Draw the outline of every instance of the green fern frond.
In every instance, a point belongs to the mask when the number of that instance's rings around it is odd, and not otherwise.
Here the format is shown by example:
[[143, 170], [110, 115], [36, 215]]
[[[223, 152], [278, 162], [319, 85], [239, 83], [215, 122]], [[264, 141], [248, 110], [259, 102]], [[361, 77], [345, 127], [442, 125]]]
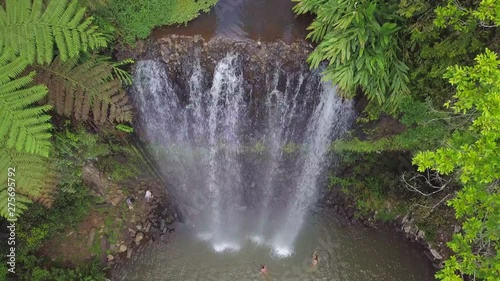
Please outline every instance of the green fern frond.
[[36, 62], [42, 64], [52, 62], [54, 53], [54, 44], [57, 48], [62, 60], [76, 57], [82, 52], [107, 46], [107, 42], [103, 34], [97, 31], [97, 27], [92, 24], [94, 18], [85, 16], [85, 8], [81, 8], [76, 0], [69, 1], [65, 0], [50, 0], [46, 6], [43, 0], [6, 0], [5, 8], [0, 5], [0, 45], [13, 50], [22, 57], [26, 58], [30, 64]]
[[[55, 175], [55, 170], [49, 158], [41, 156], [9, 149], [2, 145], [0, 147], [0, 170], [6, 172], [0, 173], [0, 216], [8, 217], [8, 183], [15, 183], [15, 199], [16, 215], [20, 215], [23, 210], [27, 209], [29, 203], [33, 201], [39, 201], [46, 205], [50, 205], [53, 197], [52, 191], [56, 185], [57, 178]], [[15, 173], [9, 182], [8, 175], [6, 171], [10, 168], [15, 168]]]
[[54, 106], [58, 114], [66, 116], [71, 116], [78, 120], [89, 120], [91, 113], [95, 122], [102, 123], [106, 121], [129, 122], [132, 120], [132, 108], [128, 101], [128, 97], [121, 87], [121, 81], [113, 76], [113, 66], [105, 58], [93, 56], [87, 59], [72, 58], [64, 62], [58, 57], [49, 66], [35, 66], [39, 70], [38, 81], [48, 86], [49, 90], [49, 104]]
[[113, 68], [114, 73], [121, 81], [124, 85], [132, 85], [132, 77], [130, 73], [120, 68], [120, 66], [131, 64], [135, 62], [133, 59], [129, 58], [121, 61], [117, 62], [111, 64]]
[[52, 107], [48, 105], [38, 106], [33, 105], [46, 96], [47, 92], [47, 88], [40, 85], [28, 87], [35, 73], [33, 72], [17, 79], [17, 75], [26, 67], [26, 61], [21, 58], [8, 58], [10, 53], [7, 49], [5, 53], [0, 55], [0, 142], [5, 142], [6, 148], [14, 148], [19, 151], [48, 156], [51, 144], [49, 140], [52, 135], [48, 132], [51, 128], [50, 120], [50, 116], [45, 114]]

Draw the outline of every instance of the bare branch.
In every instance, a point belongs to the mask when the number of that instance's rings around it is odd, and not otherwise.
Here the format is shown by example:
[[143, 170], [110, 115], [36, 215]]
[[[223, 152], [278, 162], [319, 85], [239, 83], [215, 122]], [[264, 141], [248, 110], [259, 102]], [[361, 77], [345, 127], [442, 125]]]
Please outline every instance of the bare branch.
[[[437, 171], [432, 171], [428, 170], [425, 174], [418, 173], [414, 173], [412, 177], [407, 180], [408, 173], [404, 172], [401, 178], [407, 189], [413, 192], [417, 192], [423, 196], [428, 197], [440, 192], [444, 190], [450, 183], [452, 179], [447, 180], [440, 176]], [[433, 189], [431, 192], [427, 192], [421, 191], [422, 187], [429, 187]]]

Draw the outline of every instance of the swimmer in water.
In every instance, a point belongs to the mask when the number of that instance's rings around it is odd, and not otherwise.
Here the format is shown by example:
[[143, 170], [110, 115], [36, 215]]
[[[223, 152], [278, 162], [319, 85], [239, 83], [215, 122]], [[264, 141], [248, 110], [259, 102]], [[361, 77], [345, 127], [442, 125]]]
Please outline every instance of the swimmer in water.
[[311, 268], [314, 269], [316, 268], [319, 262], [319, 255], [318, 257], [316, 250], [313, 254], [313, 257], [312, 264]]
[[267, 269], [266, 265], [262, 265], [261, 268], [260, 272], [261, 276], [264, 276], [262, 277], [267, 278]]

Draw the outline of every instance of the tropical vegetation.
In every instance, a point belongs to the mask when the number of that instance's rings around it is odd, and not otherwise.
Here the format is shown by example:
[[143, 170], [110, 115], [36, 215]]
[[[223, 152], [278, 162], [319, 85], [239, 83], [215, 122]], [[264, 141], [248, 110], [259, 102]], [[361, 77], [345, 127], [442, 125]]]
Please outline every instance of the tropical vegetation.
[[[314, 17], [307, 38], [316, 45], [307, 62], [313, 67], [322, 69], [325, 80], [336, 83], [345, 97], [367, 99], [367, 105], [358, 119], [358, 128], [348, 139], [334, 142], [332, 151], [342, 152], [344, 165], [349, 168], [349, 176], [331, 174], [330, 187], [339, 186], [355, 201], [361, 215], [374, 213], [379, 220], [388, 220], [408, 212], [423, 213], [417, 222], [430, 241], [436, 235], [438, 227], [452, 221], [460, 224], [448, 245], [453, 253], [436, 276], [442, 280], [500, 280], [500, 194], [499, 187], [500, 89], [499, 50], [500, 2], [495, 0], [460, 1], [388, 0], [293, 0], [296, 14], [310, 14]], [[46, 239], [81, 220], [96, 199], [82, 181], [81, 169], [88, 162], [94, 163], [113, 180], [119, 181], [137, 174], [133, 150], [122, 142], [123, 136], [132, 131], [133, 111], [124, 88], [132, 83], [126, 68], [133, 60], [115, 61], [113, 45], [134, 45], [136, 40], [146, 38], [158, 26], [186, 23], [217, 4], [215, 0], [0, 0], [0, 168], [3, 172], [15, 166], [16, 216], [24, 224], [18, 231], [20, 280], [104, 280], [103, 269], [94, 262], [71, 269], [48, 265], [37, 253]], [[14, 174], [0, 173], [0, 216], [8, 217], [9, 184]], [[404, 158], [411, 159], [413, 166], [402, 168], [396, 164]], [[127, 156], [126, 164], [117, 161], [116, 156]], [[0, 266], [0, 279], [5, 279], [5, 268]], [[408, 189], [418, 195], [409, 198]], [[426, 205], [423, 211], [412, 207]]]
[[[324, 79], [337, 83], [345, 96], [352, 97], [362, 92], [370, 102], [359, 120], [363, 133], [353, 132], [350, 139], [335, 142], [331, 149], [349, 155], [350, 163], [365, 163], [367, 170], [380, 169], [379, 163], [368, 159], [379, 159], [379, 154], [388, 157], [395, 152], [410, 154], [418, 170], [412, 179], [427, 178], [410, 185], [402, 173], [399, 188], [409, 189], [425, 196], [438, 197], [437, 203], [428, 212], [443, 210], [439, 205], [444, 202], [454, 210], [456, 221], [463, 223], [448, 245], [454, 253], [436, 275], [441, 280], [500, 280], [500, 274], [500, 219], [498, 180], [500, 175], [498, 147], [500, 132], [500, 71], [497, 57], [500, 16], [500, 2], [492, 0], [474, 1], [396, 1], [294, 0], [297, 4], [294, 9], [298, 13], [311, 13], [315, 15], [308, 37], [318, 44], [308, 59], [313, 68], [323, 65]], [[393, 200], [398, 192], [393, 185], [386, 185], [378, 190], [373, 189], [377, 184], [367, 182], [367, 174], [354, 174], [348, 178], [332, 177], [332, 185], [350, 186], [357, 191], [358, 208], [378, 212], [386, 207], [373, 202]], [[386, 133], [378, 121], [380, 117], [397, 119], [399, 128]], [[370, 195], [364, 197], [359, 194], [379, 194], [377, 201]], [[392, 179], [396, 181], [397, 175], [392, 174]], [[379, 173], [379, 181], [385, 176]]]
[[[47, 260], [37, 255], [44, 241], [61, 231], [76, 224], [85, 217], [96, 199], [82, 181], [82, 168], [85, 163], [93, 162], [115, 182], [136, 176], [139, 171], [137, 151], [126, 141], [126, 134], [134, 130], [129, 125], [133, 117], [133, 111], [123, 87], [132, 84], [131, 76], [125, 69], [133, 60], [115, 61], [111, 46], [117, 42], [133, 43], [134, 38], [145, 38], [153, 27], [164, 24], [185, 23], [213, 5], [216, 1], [151, 1], [85, 0], [0, 0], [0, 167], [3, 171], [0, 176], [0, 217], [19, 219], [16, 244], [18, 267], [16, 277], [20, 280], [105, 280], [102, 266], [94, 262], [71, 269], [48, 264]], [[6, 280], [6, 267], [3, 261], [0, 270], [0, 279]], [[15, 189], [15, 213], [8, 204]]]

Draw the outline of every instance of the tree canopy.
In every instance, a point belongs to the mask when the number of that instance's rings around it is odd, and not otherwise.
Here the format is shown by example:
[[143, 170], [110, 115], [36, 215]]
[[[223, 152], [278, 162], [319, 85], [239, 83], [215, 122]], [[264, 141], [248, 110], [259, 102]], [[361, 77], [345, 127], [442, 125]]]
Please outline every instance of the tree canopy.
[[382, 112], [390, 113], [406, 127], [401, 133], [389, 136], [365, 136], [337, 142], [333, 145], [334, 150], [361, 153], [392, 151], [409, 151], [414, 155], [413, 162], [422, 174], [432, 170], [458, 181], [459, 191], [449, 190], [452, 199], [447, 203], [454, 208], [456, 219], [463, 223], [462, 230], [455, 234], [448, 246], [453, 250], [454, 254], [436, 276], [441, 279], [450, 281], [461, 280], [466, 275], [475, 280], [500, 280], [500, 195], [498, 185], [500, 177], [500, 156], [498, 147], [500, 134], [500, 74], [498, 57], [498, 34], [500, 22], [500, 2], [495, 0], [467, 1], [444, 0], [431, 2], [419, 0], [411, 1], [384, 1], [296, 0], [295, 12], [300, 13], [310, 12], [316, 16], [310, 27], [309, 38], [319, 44], [309, 58], [312, 67], [317, 67], [326, 60], [324, 78], [338, 84], [348, 96], [353, 96], [359, 88], [371, 102], [365, 111], [372, 119]]

